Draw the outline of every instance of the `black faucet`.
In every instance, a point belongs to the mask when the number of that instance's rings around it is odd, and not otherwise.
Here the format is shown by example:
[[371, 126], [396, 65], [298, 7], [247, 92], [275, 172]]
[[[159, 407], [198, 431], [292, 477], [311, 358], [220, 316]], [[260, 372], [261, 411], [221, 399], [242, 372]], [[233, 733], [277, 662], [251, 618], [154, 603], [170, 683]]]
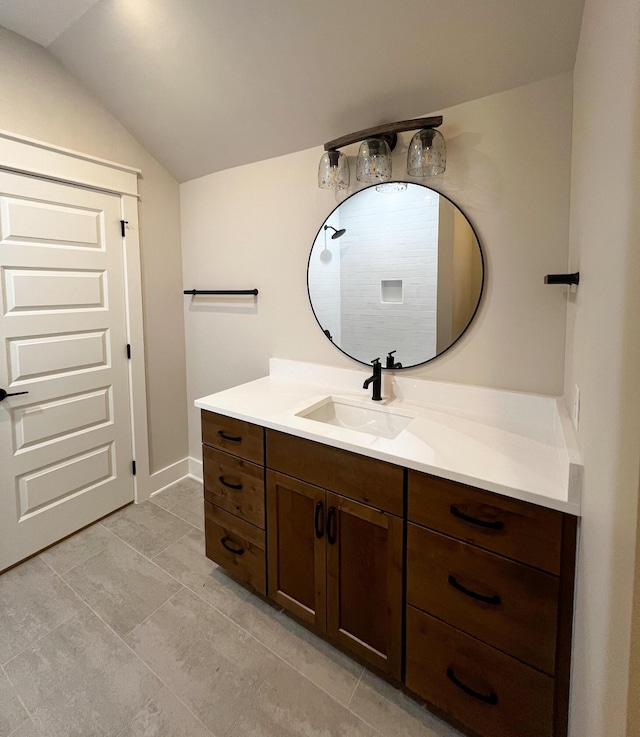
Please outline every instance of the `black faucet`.
[[373, 375], [364, 381], [363, 388], [366, 389], [373, 383], [372, 396], [372, 400], [377, 401], [382, 400], [381, 389], [382, 391], [382, 368], [379, 357], [371, 361], [373, 365]]
[[385, 369], [398, 369], [402, 368], [402, 364], [399, 362], [394, 362], [393, 356], [396, 352], [395, 350], [389, 352], [386, 359], [386, 364]]

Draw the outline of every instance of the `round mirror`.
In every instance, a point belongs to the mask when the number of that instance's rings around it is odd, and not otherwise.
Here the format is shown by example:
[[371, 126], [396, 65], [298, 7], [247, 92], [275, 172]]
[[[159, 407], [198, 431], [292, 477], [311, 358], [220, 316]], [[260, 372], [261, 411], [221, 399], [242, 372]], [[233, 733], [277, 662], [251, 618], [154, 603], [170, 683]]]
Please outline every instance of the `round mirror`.
[[366, 364], [379, 357], [384, 368], [407, 368], [427, 362], [440, 355], [454, 344], [468, 328], [479, 306], [484, 282], [484, 259], [477, 236], [466, 216], [445, 196], [419, 183], [388, 182], [358, 191], [336, 207], [319, 229], [310, 253], [307, 276], [309, 297], [314, 314], [326, 337], [351, 358]]

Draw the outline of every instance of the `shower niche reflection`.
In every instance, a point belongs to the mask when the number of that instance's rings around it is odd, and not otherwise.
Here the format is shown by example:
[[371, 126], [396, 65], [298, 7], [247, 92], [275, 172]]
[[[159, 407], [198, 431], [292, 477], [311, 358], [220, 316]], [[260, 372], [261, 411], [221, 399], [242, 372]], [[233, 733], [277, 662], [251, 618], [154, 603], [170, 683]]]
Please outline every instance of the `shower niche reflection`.
[[342, 351], [364, 365], [379, 357], [384, 367], [389, 353], [394, 352], [393, 363], [406, 368], [427, 362], [450, 348], [466, 331], [478, 309], [484, 284], [484, 259], [478, 239], [466, 216], [449, 199], [424, 185], [407, 183], [405, 187], [386, 188], [373, 186], [359, 191], [340, 204], [320, 227], [310, 253], [307, 276], [308, 292], [314, 314], [325, 335]]

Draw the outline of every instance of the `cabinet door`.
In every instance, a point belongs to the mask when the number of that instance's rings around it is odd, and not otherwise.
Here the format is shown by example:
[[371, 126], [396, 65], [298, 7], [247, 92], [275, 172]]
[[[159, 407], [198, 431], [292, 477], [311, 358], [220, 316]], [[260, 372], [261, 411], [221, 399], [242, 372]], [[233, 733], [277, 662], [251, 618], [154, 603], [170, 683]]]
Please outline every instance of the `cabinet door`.
[[327, 497], [327, 632], [331, 638], [398, 680], [401, 676], [402, 587], [402, 574], [403, 524], [400, 518], [328, 492]]
[[324, 490], [272, 471], [267, 472], [268, 556], [268, 591], [269, 597], [320, 631], [326, 631], [326, 576], [325, 519], [326, 511]]

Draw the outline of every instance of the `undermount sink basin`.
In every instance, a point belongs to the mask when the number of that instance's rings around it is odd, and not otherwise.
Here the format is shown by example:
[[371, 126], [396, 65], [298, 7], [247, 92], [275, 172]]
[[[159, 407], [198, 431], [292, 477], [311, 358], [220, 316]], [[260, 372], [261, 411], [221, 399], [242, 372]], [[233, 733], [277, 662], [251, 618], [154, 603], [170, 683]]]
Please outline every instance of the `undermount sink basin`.
[[407, 426], [417, 414], [413, 412], [371, 403], [365, 404], [354, 400], [330, 396], [297, 413], [297, 416], [330, 425], [344, 428], [383, 438], [394, 439]]

